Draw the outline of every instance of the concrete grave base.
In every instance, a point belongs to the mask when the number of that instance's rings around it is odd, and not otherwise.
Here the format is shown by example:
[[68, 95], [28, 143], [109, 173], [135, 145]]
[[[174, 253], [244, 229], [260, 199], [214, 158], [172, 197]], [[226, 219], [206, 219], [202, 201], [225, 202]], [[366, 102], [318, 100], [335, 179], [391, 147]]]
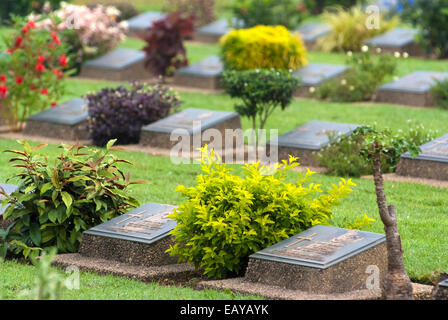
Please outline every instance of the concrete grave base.
[[314, 154], [314, 152], [318, 152], [318, 150], [303, 149], [283, 146], [278, 146], [278, 157], [279, 161], [283, 160], [287, 160], [289, 159], [289, 155], [300, 158], [298, 160], [298, 162], [303, 166], [310, 166], [319, 167], [319, 164]]
[[187, 264], [173, 264], [161, 266], [143, 266], [135, 265], [114, 261], [98, 258], [88, 257], [78, 254], [58, 254], [53, 261], [53, 265], [64, 269], [71, 266], [76, 266], [82, 271], [91, 271], [103, 275], [107, 274], [147, 282], [162, 282], [166, 281], [183, 282], [187, 282], [196, 277], [198, 277], [202, 274], [191, 265]]
[[448, 163], [446, 162], [431, 161], [429, 160], [402, 158], [400, 160], [396, 170], [396, 174], [402, 176], [409, 176], [430, 179], [448, 181]]
[[401, 92], [396, 91], [384, 90], [379, 89], [376, 93], [375, 101], [378, 102], [396, 104], [410, 106], [430, 107], [434, 105], [434, 98], [430, 92], [423, 93]]
[[[253, 283], [241, 277], [221, 280], [203, 281], [199, 282], [199, 288], [204, 289], [225, 290], [229, 290], [236, 293], [255, 295], [259, 295], [267, 299], [276, 300], [377, 300], [382, 299], [382, 294], [380, 289], [370, 290], [365, 289], [342, 293], [324, 294], [309, 293], [304, 291], [289, 289], [282, 287], [273, 285], [269, 285], [261, 283]], [[427, 300], [431, 299], [432, 286], [424, 285], [413, 283], [413, 294], [415, 300]]]
[[180, 87], [191, 87], [210, 90], [217, 90], [223, 88], [220, 79], [220, 75], [212, 76], [191, 75], [185, 74], [175, 74], [173, 82], [174, 85]]
[[24, 129], [23, 134], [27, 136], [42, 136], [52, 138], [62, 138], [68, 140], [87, 140], [89, 135], [88, 126], [88, 122], [84, 121], [78, 124], [74, 125], [69, 125], [46, 122], [42, 121], [28, 120]]

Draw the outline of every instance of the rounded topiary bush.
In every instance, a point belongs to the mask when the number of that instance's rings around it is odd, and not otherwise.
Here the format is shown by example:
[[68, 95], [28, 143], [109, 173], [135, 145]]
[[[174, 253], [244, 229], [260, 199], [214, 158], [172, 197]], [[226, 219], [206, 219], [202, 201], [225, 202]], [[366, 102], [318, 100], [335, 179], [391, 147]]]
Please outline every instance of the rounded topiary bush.
[[173, 255], [178, 255], [181, 261], [186, 261], [204, 269], [205, 274], [213, 278], [238, 275], [244, 272], [250, 254], [265, 248], [313, 226], [319, 224], [328, 224], [331, 217], [331, 207], [336, 204], [340, 198], [346, 196], [351, 190], [350, 186], [355, 185], [349, 180], [342, 180], [338, 186], [334, 185], [324, 193], [320, 185], [307, 182], [312, 173], [311, 171], [294, 182], [286, 181], [288, 171], [298, 165], [294, 157], [274, 169], [262, 166], [258, 163], [242, 165], [244, 176], [233, 174], [225, 164], [220, 164], [215, 157], [213, 151], [209, 154], [206, 147], [202, 151], [202, 174], [197, 177], [197, 186], [188, 188], [181, 185], [177, 189], [186, 199], [170, 216], [178, 223], [171, 233], [175, 238], [176, 243], [168, 251]]
[[291, 34], [289, 30], [282, 26], [270, 26], [260, 25], [252, 28], [233, 30], [220, 39], [221, 51], [222, 58], [226, 67], [232, 69], [241, 70], [254, 69], [258, 68], [263, 69], [282, 69], [286, 70], [290, 69], [294, 70], [307, 64], [307, 52], [304, 44], [301, 38], [298, 34]]

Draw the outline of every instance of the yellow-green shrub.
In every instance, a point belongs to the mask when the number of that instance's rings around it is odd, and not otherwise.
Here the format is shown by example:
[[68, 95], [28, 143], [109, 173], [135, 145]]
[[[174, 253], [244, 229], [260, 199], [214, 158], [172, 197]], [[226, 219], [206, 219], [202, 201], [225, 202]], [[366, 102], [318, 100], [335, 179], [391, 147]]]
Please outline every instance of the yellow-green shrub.
[[301, 174], [295, 182], [286, 182], [287, 172], [299, 165], [294, 157], [275, 167], [276, 172], [258, 163], [242, 165], [244, 176], [234, 174], [214, 156], [213, 149], [210, 155], [205, 146], [201, 157], [203, 174], [197, 176], [197, 186], [192, 187], [178, 186], [176, 190], [188, 199], [170, 215], [178, 224], [171, 233], [175, 238], [176, 243], [168, 251], [173, 255], [178, 255], [181, 261], [192, 263], [197, 267], [202, 267], [209, 277], [218, 278], [230, 275], [237, 275], [243, 272], [248, 260], [249, 255], [318, 224], [327, 224], [332, 217], [331, 208], [342, 198], [349, 194], [355, 184], [349, 180], [341, 179], [340, 185], [335, 185], [323, 192], [320, 184], [309, 183], [309, 178], [314, 173], [308, 170], [303, 178]]
[[307, 52], [304, 44], [298, 33], [292, 35], [289, 30], [282, 26], [269, 26], [259, 25], [255, 27], [247, 29], [239, 29], [233, 30], [220, 39], [221, 51], [221, 55], [226, 67], [237, 70], [260, 69], [290, 69], [294, 70], [307, 64], [306, 56]]
[[384, 33], [396, 27], [399, 21], [397, 17], [387, 20], [383, 14], [379, 14], [379, 29], [374, 28], [368, 29], [365, 23], [368, 21], [370, 14], [368, 14], [359, 7], [354, 7], [347, 11], [340, 7], [336, 7], [326, 11], [321, 15], [323, 22], [330, 26], [332, 31], [322, 38], [318, 39], [317, 45], [321, 50], [328, 51], [359, 51], [363, 45], [364, 42], [376, 36]]

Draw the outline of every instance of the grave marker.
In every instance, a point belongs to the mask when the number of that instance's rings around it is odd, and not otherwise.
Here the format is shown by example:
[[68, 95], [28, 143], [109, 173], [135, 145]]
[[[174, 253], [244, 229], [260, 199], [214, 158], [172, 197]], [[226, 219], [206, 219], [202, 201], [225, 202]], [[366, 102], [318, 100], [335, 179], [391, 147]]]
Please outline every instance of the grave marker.
[[81, 98], [74, 98], [56, 106], [35, 114], [28, 118], [23, 132], [25, 135], [36, 136], [43, 136], [53, 138], [58, 138], [70, 140], [83, 140], [88, 139], [88, 134], [87, 121], [88, 117], [87, 102]]
[[420, 146], [421, 151], [416, 158], [412, 158], [408, 152], [404, 153], [401, 157], [397, 167], [396, 174], [404, 176], [408, 176], [431, 179], [442, 180], [448, 180], [448, 134], [445, 135]]
[[[6, 229], [9, 225], [12, 222], [9, 220], [3, 220], [3, 217], [2, 217], [7, 207], [7, 205], [3, 207], [0, 202], [0, 229]], [[8, 194], [10, 194], [16, 190], [17, 188], [17, 186], [15, 185], [0, 183], [0, 187]], [[5, 199], [5, 197], [4, 196], [0, 194], [0, 201]]]
[[216, 90], [222, 88], [220, 81], [220, 75], [223, 70], [223, 64], [218, 56], [211, 56], [207, 58], [198, 62], [182, 68], [178, 69], [175, 74], [174, 79], [174, 84], [178, 86], [192, 87], [206, 89]]
[[278, 154], [279, 160], [288, 160], [290, 155], [298, 157], [301, 165], [312, 166], [318, 166], [318, 164], [313, 153], [320, 150], [330, 143], [327, 133], [333, 132], [342, 135], [348, 135], [359, 126], [358, 125], [320, 121], [313, 120], [285, 134], [279, 136], [277, 145], [270, 141], [268, 142], [269, 148], [278, 147]]
[[376, 101], [381, 102], [413, 106], [419, 106], [426, 107], [433, 106], [434, 102], [430, 89], [436, 82], [438, 80], [448, 79], [448, 73], [421, 71], [416, 71], [393, 82], [382, 85], [378, 90], [376, 94]]
[[130, 35], [137, 37], [146, 35], [150, 30], [154, 21], [160, 20], [166, 17], [166, 13], [149, 11], [144, 13], [143, 13], [132, 18], [128, 20], [128, 26]]
[[[158, 121], [143, 127], [141, 133], [140, 144], [157, 148], [170, 149], [179, 142], [181, 138], [175, 141], [170, 141], [170, 136], [174, 129], [184, 129], [187, 136], [182, 138], [189, 138], [190, 142], [190, 150], [194, 152], [193, 147], [194, 136], [196, 136], [201, 143], [201, 145], [210, 144], [210, 140], [202, 135], [205, 129], [215, 129], [219, 131], [224, 138], [225, 136], [225, 129], [241, 129], [241, 121], [238, 113], [219, 111], [191, 108], [189, 108]], [[200, 127], [195, 125], [194, 121], [200, 121]], [[222, 141], [222, 146], [225, 147], [225, 141]]]
[[[215, 43], [219, 42], [219, 39], [233, 29], [233, 26], [229, 25], [229, 19], [220, 19], [220, 20], [213, 22], [198, 29], [195, 34], [194, 39], [195, 41], [207, 43]], [[242, 22], [237, 22], [239, 21], [233, 18], [233, 24], [239, 27], [243, 27]]]
[[387, 253], [384, 235], [356, 230], [351, 230], [321, 225], [317, 225], [299, 234], [253, 254], [249, 258], [249, 262], [245, 277], [246, 281], [279, 286], [283, 288], [323, 294], [340, 293], [366, 289], [367, 279], [369, 275], [366, 271], [369, 266], [377, 266], [379, 271], [378, 287], [383, 279], [387, 269]]
[[300, 77], [300, 86], [293, 95], [299, 97], [305, 97], [309, 96], [311, 87], [315, 88], [319, 86], [324, 82], [334, 78], [342, 76], [346, 71], [348, 67], [341, 65], [336, 65], [315, 63], [311, 63], [293, 72], [294, 75]]
[[123, 48], [118, 48], [104, 55], [92, 60], [87, 61], [82, 67], [80, 77], [113, 81], [143, 80], [152, 78], [151, 73], [146, 70], [144, 66], [145, 56], [145, 52], [136, 50]]
[[398, 52], [402, 53], [407, 52], [411, 56], [420, 56], [424, 55], [422, 48], [416, 43], [415, 38], [419, 30], [407, 28], [395, 28], [383, 34], [377, 36], [364, 43], [370, 47], [377, 48], [381, 48], [381, 51], [391, 53]]
[[140, 207], [88, 230], [83, 233], [82, 243], [79, 251], [80, 255], [145, 266], [157, 266], [176, 263], [177, 259], [175, 259], [165, 252], [173, 242], [173, 240], [168, 233], [176, 226], [176, 222], [168, 217], [176, 206], [154, 203], [148, 203]]
[[308, 50], [311, 50], [315, 48], [318, 39], [324, 36], [330, 32], [331, 28], [327, 24], [321, 23], [317, 23], [308, 23], [301, 26], [294, 31], [300, 34], [304, 43]]

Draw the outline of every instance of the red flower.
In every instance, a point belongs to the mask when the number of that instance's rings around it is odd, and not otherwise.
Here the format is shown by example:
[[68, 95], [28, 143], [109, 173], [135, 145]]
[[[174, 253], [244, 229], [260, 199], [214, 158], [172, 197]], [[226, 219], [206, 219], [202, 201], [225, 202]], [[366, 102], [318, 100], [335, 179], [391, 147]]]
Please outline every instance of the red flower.
[[16, 83], [18, 84], [22, 84], [23, 82], [23, 78], [19, 76], [20, 77], [16, 77]]
[[43, 63], [45, 60], [45, 58], [43, 56], [39, 55], [38, 60], [39, 63]]
[[32, 21], [27, 22], [26, 27], [31, 28], [31, 29], [35, 28], [35, 22], [31, 20]]
[[39, 63], [36, 65], [36, 71], [43, 71], [45, 70], [45, 66], [43, 64]]
[[58, 104], [56, 102], [52, 102], [51, 105], [51, 107], [54, 107]]
[[22, 28], [21, 32], [24, 36], [28, 31], [28, 27], [26, 26]]
[[2, 74], [1, 76], [0, 74], [0, 82], [4, 82], [2, 83], [6, 82], [6, 76]]
[[13, 51], [13, 50], [9, 48], [5, 51], [8, 53], [12, 53]]
[[6, 98], [6, 95], [8, 91], [8, 87], [4, 85], [1, 85], [0, 88], [0, 95], [2, 99]]
[[48, 46], [51, 50], [55, 50], [55, 45], [53, 43], [49, 43], [51, 44], [48, 44]]
[[58, 61], [59, 59], [59, 64], [63, 67], [67, 66], [67, 59], [66, 54], [62, 54], [59, 58]]
[[48, 94], [48, 90], [47, 89], [43, 89], [40, 91], [42, 95], [47, 95]]
[[52, 71], [56, 76], [59, 76], [59, 70], [57, 68], [53, 68]]
[[15, 46], [13, 47], [18, 48], [20, 46], [23, 40], [23, 38], [21, 37], [17, 37], [15, 44]]
[[57, 46], [58, 45], [61, 43], [57, 35], [53, 30], [51, 33], [52, 40], [53, 39]]
[[306, 10], [306, 8], [304, 4], [303, 3], [299, 3], [297, 6], [297, 10], [300, 12], [305, 12]]

